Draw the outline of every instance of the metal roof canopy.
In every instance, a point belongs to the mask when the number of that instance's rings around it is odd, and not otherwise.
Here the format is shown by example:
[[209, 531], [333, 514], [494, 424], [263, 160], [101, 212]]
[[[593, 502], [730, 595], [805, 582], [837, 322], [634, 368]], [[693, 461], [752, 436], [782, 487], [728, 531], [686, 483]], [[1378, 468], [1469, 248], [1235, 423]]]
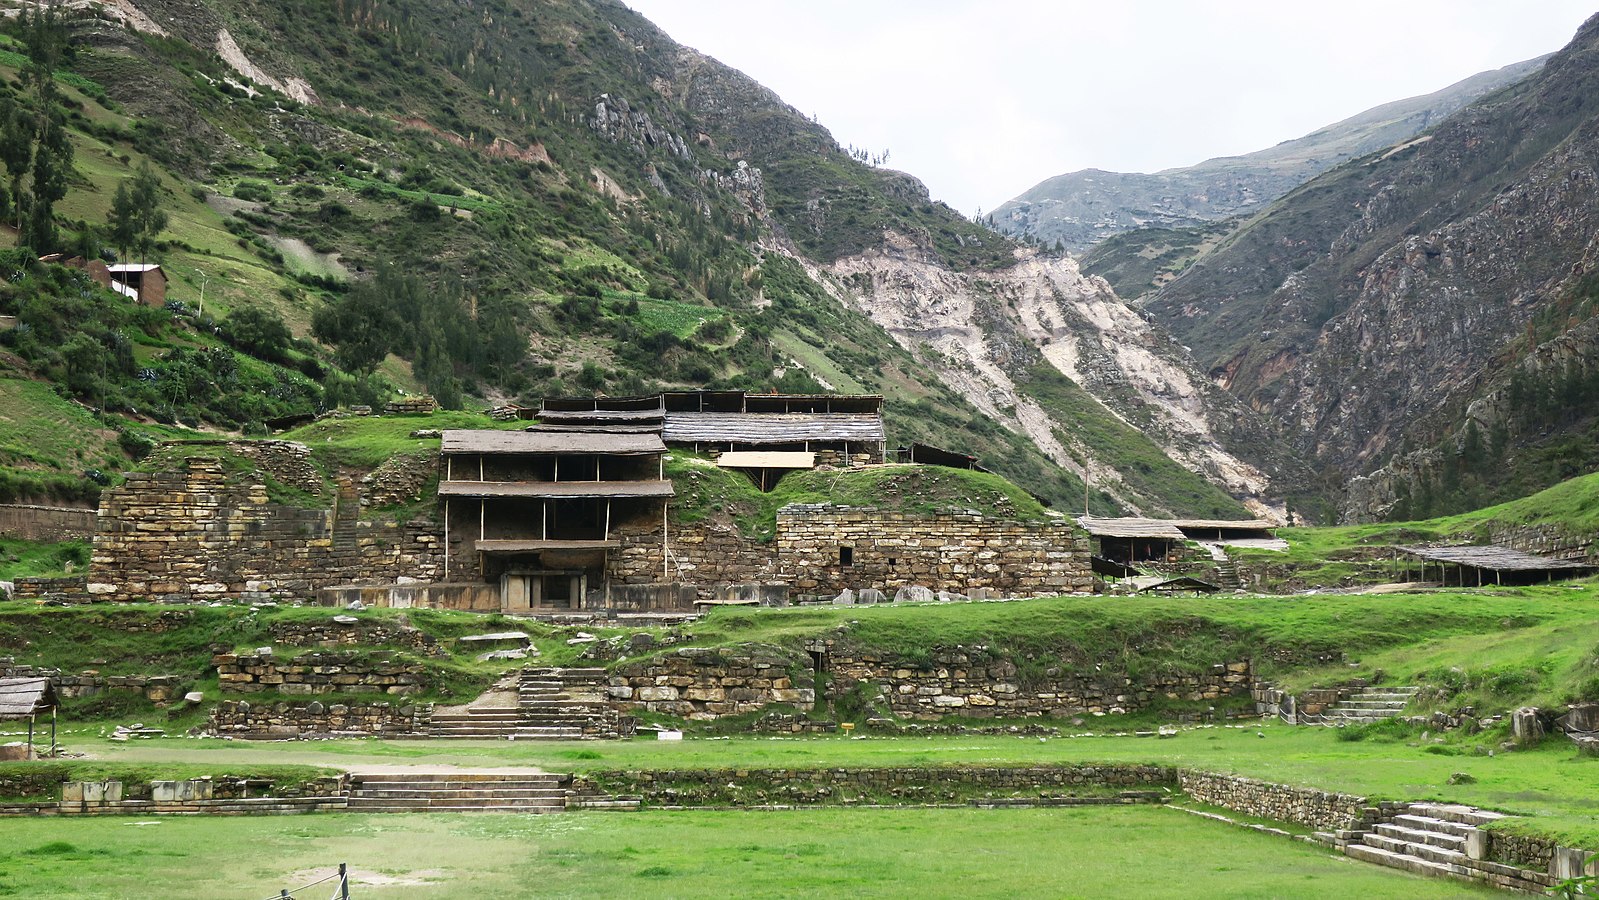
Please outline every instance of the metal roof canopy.
[[1179, 540], [1185, 540], [1186, 536], [1172, 521], [1131, 517], [1117, 518], [1108, 518], [1088, 516], [1079, 516], [1076, 521], [1093, 536], [1102, 537], [1133, 538], [1149, 538]]
[[881, 415], [844, 413], [776, 413], [668, 412], [666, 416], [663, 434], [665, 440], [676, 443], [731, 443], [770, 444], [814, 442], [840, 442], [881, 443], [885, 437]]
[[0, 720], [29, 718], [57, 706], [56, 697], [49, 678], [0, 678]]
[[1586, 563], [1548, 558], [1525, 553], [1509, 548], [1492, 545], [1469, 545], [1448, 547], [1397, 547], [1401, 551], [1428, 560], [1499, 571], [1591, 570], [1596, 567]]
[[613, 412], [659, 410], [663, 408], [661, 394], [654, 395], [615, 397], [578, 397], [542, 398], [541, 409], [543, 413], [555, 412], [606, 411]]
[[600, 434], [659, 434], [663, 427], [660, 421], [647, 424], [630, 423], [602, 424], [581, 424], [564, 420], [558, 423], [528, 425], [522, 430], [530, 432], [554, 432]]
[[555, 499], [672, 497], [676, 494], [671, 481], [664, 480], [539, 482], [492, 482], [448, 480], [439, 483], [438, 495], [444, 497]]
[[621, 542], [617, 540], [515, 540], [487, 539], [474, 542], [476, 551], [488, 553], [508, 553], [550, 550], [577, 550], [610, 549], [621, 547]]
[[654, 434], [543, 431], [447, 430], [442, 433], [441, 452], [446, 455], [465, 454], [552, 455], [573, 454], [642, 455], [664, 453], [666, 449], [660, 437]]
[[815, 453], [800, 451], [730, 451], [720, 454], [716, 461], [717, 466], [725, 468], [811, 469], [815, 466]]
[[1257, 531], [1268, 532], [1279, 526], [1263, 520], [1221, 520], [1199, 519], [1172, 519], [1171, 524], [1182, 530], [1212, 530]]
[[898, 453], [902, 461], [943, 467], [985, 472], [990, 471], [980, 464], [978, 457], [971, 455], [948, 450], [919, 442], [914, 442], [906, 447], [900, 448]]

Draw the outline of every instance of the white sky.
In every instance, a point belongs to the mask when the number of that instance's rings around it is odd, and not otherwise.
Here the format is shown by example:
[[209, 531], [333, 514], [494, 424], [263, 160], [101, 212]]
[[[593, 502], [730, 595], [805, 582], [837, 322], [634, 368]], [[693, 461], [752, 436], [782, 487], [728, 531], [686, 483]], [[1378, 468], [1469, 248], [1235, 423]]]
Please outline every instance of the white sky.
[[889, 165], [920, 177], [935, 196], [968, 213], [992, 208], [1050, 176], [1089, 167], [1120, 171], [1152, 171], [1264, 148], [1386, 102], [1437, 90], [1470, 75], [1554, 51], [1599, 7], [1597, 0], [1355, 0], [1316, 4], [1280, 0], [624, 0], [676, 39], [750, 75], [829, 128], [841, 144], [890, 151]]

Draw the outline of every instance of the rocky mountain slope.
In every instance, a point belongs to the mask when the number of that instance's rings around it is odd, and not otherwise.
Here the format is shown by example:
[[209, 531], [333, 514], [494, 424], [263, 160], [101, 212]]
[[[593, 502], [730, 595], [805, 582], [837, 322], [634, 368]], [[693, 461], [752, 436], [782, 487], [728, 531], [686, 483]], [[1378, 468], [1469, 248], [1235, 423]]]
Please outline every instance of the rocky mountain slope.
[[1454, 111], [1539, 69], [1544, 57], [1478, 74], [1433, 93], [1388, 103], [1270, 148], [1239, 156], [1213, 158], [1191, 166], [1164, 170], [1152, 174], [1111, 172], [1089, 169], [1051, 177], [992, 211], [989, 218], [1001, 232], [1034, 237], [1048, 247], [1060, 242], [1072, 253], [1082, 253], [1107, 238], [1139, 228], [1183, 228], [1253, 212], [1311, 178], [1346, 161], [1401, 142], [1426, 130]]
[[1206, 363], [1214, 380], [1255, 409], [1329, 473], [1328, 494], [1337, 497], [1341, 478], [1390, 467], [1352, 492], [1347, 517], [1450, 510], [1545, 484], [1599, 461], [1591, 440], [1595, 409], [1593, 339], [1599, 223], [1599, 21], [1596, 17], [1536, 74], [1449, 117], [1422, 137], [1342, 166], [1300, 187], [1243, 225], [1217, 249], [1153, 295], [1145, 308]]
[[[893, 442], [924, 441], [968, 452], [1061, 506], [1202, 515], [1235, 515], [1276, 497], [1262, 472], [1239, 462], [1237, 447], [1264, 433], [1237, 404], [1218, 416], [1202, 410], [1208, 386], [1181, 353], [1066, 261], [1037, 258], [930, 198], [916, 178], [853, 161], [825, 130], [751, 79], [679, 44], [618, 2], [481, 0], [466, 8], [415, 1], [124, 0], [76, 7], [69, 77], [93, 86], [68, 115], [83, 165], [64, 208], [89, 226], [81, 240], [92, 243], [117, 184], [142, 162], [158, 167], [173, 220], [158, 255], [173, 281], [168, 298], [187, 305], [171, 326], [150, 324], [123, 363], [98, 374], [56, 361], [30, 320], [0, 374], [61, 379], [65, 389], [122, 417], [121, 429], [152, 437], [172, 425], [258, 431], [266, 420], [414, 387], [457, 404], [493, 403], [570, 392], [630, 393], [684, 385], [882, 392]], [[264, 359], [236, 316], [251, 309], [283, 320], [297, 338]], [[236, 371], [293, 384], [248, 403], [182, 385], [243, 384]], [[86, 324], [83, 340], [114, 350], [128, 316]], [[0, 314], [41, 310], [19, 295], [0, 299]], [[1138, 352], [1116, 350], [1117, 332], [1129, 334]]]

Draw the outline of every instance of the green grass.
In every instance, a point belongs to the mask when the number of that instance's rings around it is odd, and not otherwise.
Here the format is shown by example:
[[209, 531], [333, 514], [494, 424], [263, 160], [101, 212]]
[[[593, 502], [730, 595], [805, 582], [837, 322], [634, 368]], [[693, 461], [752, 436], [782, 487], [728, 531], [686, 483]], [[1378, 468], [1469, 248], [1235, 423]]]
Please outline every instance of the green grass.
[[84, 407], [63, 398], [46, 383], [12, 378], [0, 378], [0, 471], [17, 480], [20, 494], [31, 483], [47, 476], [67, 477], [80, 476], [85, 470], [100, 469], [109, 476], [119, 472], [127, 460], [115, 443], [115, 434], [104, 426]]
[[645, 295], [608, 290], [605, 294], [608, 312], [613, 315], [624, 316], [622, 307], [636, 302], [638, 310], [636, 317], [631, 317], [645, 334], [669, 332], [681, 340], [692, 336], [702, 324], [727, 318], [728, 314], [713, 307], [690, 303], [649, 297]]
[[[545, 816], [341, 815], [207, 819], [164, 818], [147, 827], [127, 827], [126, 821], [34, 819], [11, 822], [0, 860], [0, 889], [21, 895], [63, 897], [150, 896], [176, 897], [267, 896], [320, 879], [344, 861], [352, 867], [352, 895], [463, 898], [657, 896], [666, 897], [927, 896], [1008, 897], [1450, 897], [1487, 895], [1487, 891], [1352, 862], [1321, 848], [1235, 829], [1165, 808], [1122, 807], [1045, 810], [812, 810], [777, 812], [666, 812]], [[332, 893], [330, 884], [312, 888], [307, 897]]]
[[90, 558], [90, 545], [87, 541], [39, 542], [0, 537], [0, 580], [10, 580], [21, 577], [54, 577], [84, 573]]
[[499, 429], [514, 430], [526, 426], [522, 421], [499, 422], [477, 412], [457, 411], [438, 411], [430, 415], [352, 417], [324, 419], [287, 432], [279, 437], [308, 445], [316, 459], [332, 466], [371, 470], [397, 454], [438, 449], [440, 439], [436, 437], [412, 438], [411, 434], [418, 430], [474, 429]]
[[746, 537], [770, 541], [775, 535], [777, 510], [789, 504], [820, 503], [867, 507], [923, 515], [946, 510], [971, 510], [1000, 519], [1038, 521], [1048, 517], [1042, 504], [1004, 478], [989, 473], [919, 465], [907, 465], [826, 471], [804, 470], [785, 475], [770, 492], [761, 492], [745, 474], [717, 467], [706, 458], [675, 450], [666, 464], [666, 473], [678, 489], [670, 510], [676, 523], [694, 524], [716, 515], [729, 515]]

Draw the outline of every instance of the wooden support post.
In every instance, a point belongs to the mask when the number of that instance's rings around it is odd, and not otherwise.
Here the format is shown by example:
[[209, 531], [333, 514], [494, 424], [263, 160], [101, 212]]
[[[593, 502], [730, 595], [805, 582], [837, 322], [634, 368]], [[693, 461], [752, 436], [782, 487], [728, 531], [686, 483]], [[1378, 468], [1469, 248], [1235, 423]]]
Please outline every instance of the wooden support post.
[[611, 521], [611, 512], [612, 502], [610, 498], [606, 498], [606, 502], [603, 540], [609, 541], [609, 532]]
[[546, 541], [548, 540], [549, 510], [549, 503], [548, 499], [541, 500], [541, 512], [542, 524], [541, 539]]
[[449, 524], [450, 500], [447, 496], [444, 506], [444, 521], [443, 525], [444, 543], [444, 580], [448, 582], [450, 569], [449, 564], [450, 552], [449, 537]]
[[480, 499], [480, 542], [486, 538], [486, 499]]

